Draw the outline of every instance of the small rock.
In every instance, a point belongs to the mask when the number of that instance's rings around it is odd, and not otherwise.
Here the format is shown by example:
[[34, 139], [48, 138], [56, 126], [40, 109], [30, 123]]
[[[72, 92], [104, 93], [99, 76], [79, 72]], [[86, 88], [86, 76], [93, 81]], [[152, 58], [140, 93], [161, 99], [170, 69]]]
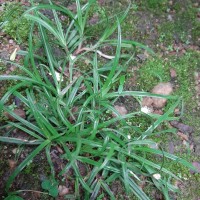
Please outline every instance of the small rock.
[[[165, 95], [169, 95], [173, 92], [173, 88], [171, 83], [167, 82], [168, 83], [160, 83], [157, 85], [152, 89], [152, 93], [157, 94]], [[165, 105], [167, 101], [167, 99], [163, 98], [152, 98], [153, 100], [153, 104], [155, 108], [163, 108]]]
[[197, 72], [194, 73], [195, 81], [196, 79], [198, 84], [199, 77], [199, 73]]
[[99, 5], [101, 6], [105, 4], [106, 0], [98, 0]]
[[193, 151], [194, 151], [194, 145], [193, 141], [190, 145], [190, 150]]
[[147, 59], [148, 58], [147, 55], [143, 54], [138, 54], [137, 57], [141, 60], [143, 61]]
[[177, 115], [181, 114], [180, 113], [180, 109], [179, 108], [175, 108], [174, 110], [174, 114]]
[[18, 148], [14, 148], [12, 151], [13, 154], [18, 154], [20, 152]]
[[18, 97], [14, 97], [14, 101], [16, 106], [19, 107], [21, 103], [21, 101]]
[[161, 179], [161, 175], [159, 174], [153, 174], [153, 177], [158, 180]]
[[10, 72], [10, 70], [6, 70], [5, 74], [8, 75]]
[[141, 112], [148, 114], [153, 112], [153, 108], [152, 107], [142, 106], [141, 108]]
[[64, 15], [61, 15], [60, 18], [63, 22], [66, 18]]
[[144, 97], [142, 101], [142, 107], [148, 106], [146, 107], [151, 107], [153, 103], [153, 99], [150, 97]]
[[98, 20], [99, 22], [99, 18], [98, 14], [94, 14], [90, 20], [88, 21], [89, 25], [92, 25], [97, 24]]
[[[15, 109], [14, 112], [15, 114], [24, 119], [26, 118], [26, 114], [24, 110], [20, 109]], [[12, 121], [16, 121], [16, 119], [8, 113], [3, 114], [9, 119]]]
[[154, 100], [153, 104], [155, 108], [162, 108], [166, 105], [167, 99], [161, 98], [154, 98]]
[[11, 38], [9, 41], [10, 44], [13, 44], [14, 42]]
[[169, 144], [169, 152], [170, 154], [174, 154], [174, 151], [175, 147], [172, 141], [170, 141]]
[[82, 175], [80, 176], [87, 176], [87, 174], [88, 174], [86, 165], [80, 162], [78, 164], [80, 174]]
[[26, 118], [26, 114], [24, 110], [22, 109], [15, 109], [14, 112], [15, 114], [24, 119]]
[[157, 85], [152, 89], [152, 93], [156, 94], [167, 95], [171, 94], [173, 90], [172, 84], [168, 82], [166, 83], [160, 83]]
[[163, 111], [159, 109], [160, 110], [154, 110], [153, 114], [154, 112], [154, 114], [163, 115]]
[[168, 15], [167, 18], [169, 21], [173, 21], [172, 15]]
[[58, 146], [56, 146], [57, 149], [59, 153], [63, 154], [63, 150]]
[[59, 195], [62, 196], [63, 196], [69, 193], [69, 188], [68, 188], [65, 186], [59, 185], [58, 189], [59, 191]]
[[15, 66], [11, 66], [9, 70], [12, 72], [14, 71], [16, 67]]
[[9, 159], [8, 162], [10, 169], [13, 170], [16, 166], [17, 162], [13, 160]]
[[[115, 105], [114, 107], [121, 116], [122, 114], [122, 116], [127, 114], [128, 112], [125, 106], [123, 106]], [[112, 114], [113, 117], [117, 117], [115, 113]]]
[[192, 164], [197, 170], [196, 171], [192, 170], [190, 170], [191, 175], [192, 174], [196, 173], [200, 173], [200, 162], [195, 162], [197, 161], [193, 162]]
[[171, 78], [176, 78], [177, 76], [177, 74], [175, 70], [174, 69], [170, 69], [170, 74]]
[[186, 145], [184, 146], [188, 147], [188, 142], [185, 140], [182, 141], [183, 145]]
[[77, 8], [76, 5], [76, 3], [72, 3], [72, 5], [71, 3], [69, 7], [68, 5], [68, 9], [73, 12], [75, 12]]

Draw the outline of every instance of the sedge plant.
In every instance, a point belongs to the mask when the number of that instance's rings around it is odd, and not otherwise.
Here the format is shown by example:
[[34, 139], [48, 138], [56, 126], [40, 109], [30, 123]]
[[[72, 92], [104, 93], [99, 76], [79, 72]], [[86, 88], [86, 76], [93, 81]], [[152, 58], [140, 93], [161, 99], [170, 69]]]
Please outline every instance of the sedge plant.
[[[191, 164], [176, 156], [159, 149], [151, 148], [157, 145], [150, 137], [159, 133], [156, 128], [166, 121], [174, 120], [179, 118], [173, 116], [174, 109], [181, 104], [181, 98], [173, 96], [163, 96], [140, 91], [124, 91], [125, 77], [124, 72], [132, 55], [124, 56], [129, 59], [125, 62], [121, 62], [121, 48], [127, 48], [131, 51], [137, 47], [152, 51], [147, 47], [134, 41], [122, 39], [120, 24], [125, 18], [128, 12], [129, 8], [122, 15], [117, 17], [115, 23], [109, 23], [99, 40], [90, 45], [86, 44], [88, 38], [85, 34], [90, 6], [96, 1], [91, 0], [83, 6], [76, 0], [77, 12], [74, 13], [62, 6], [55, 5], [49, 0], [49, 4], [35, 4], [31, 0], [31, 7], [22, 15], [31, 22], [27, 51], [16, 52], [24, 56], [24, 61], [23, 65], [8, 61], [3, 61], [16, 65], [25, 75], [0, 75], [0, 81], [13, 80], [17, 83], [10, 88], [1, 99], [0, 104], [1, 114], [6, 113], [14, 118], [14, 121], [5, 121], [1, 129], [17, 128], [27, 134], [27, 139], [21, 139], [13, 137], [8, 133], [1, 133], [0, 142], [11, 144], [32, 146], [32, 151], [15, 169], [7, 181], [5, 190], [9, 193], [16, 177], [40, 152], [45, 152], [47, 161], [51, 170], [51, 176], [42, 183], [42, 188], [48, 191], [49, 195], [56, 197], [58, 193], [58, 177], [63, 179], [69, 170], [73, 170], [73, 177], [75, 190], [73, 194], [65, 195], [66, 198], [72, 197], [76, 199], [96, 199], [103, 194], [110, 199], [117, 199], [110, 186], [113, 182], [120, 181], [128, 195], [134, 195], [139, 199], [146, 200], [150, 199], [140, 186], [144, 176], [146, 181], [153, 184], [162, 191], [166, 188], [164, 194], [167, 198], [168, 192], [178, 190], [170, 181], [166, 181], [166, 177], [180, 179], [169, 170], [164, 167], [164, 158], [180, 163], [189, 168], [194, 169]], [[118, 99], [122, 97], [131, 96], [140, 103], [143, 96], [173, 99], [174, 103], [165, 114], [160, 116], [154, 115], [147, 115], [141, 112], [140, 107], [125, 115], [120, 115], [114, 106]], [[59, 157], [64, 161], [65, 165], [59, 173], [55, 170], [50, 151], [56, 146], [63, 150]], [[26, 112], [26, 118], [19, 117], [9, 106], [9, 100], [16, 96], [21, 102]], [[144, 132], [138, 126], [128, 123], [131, 119], [140, 117], [142, 114], [153, 121]], [[116, 49], [115, 55], [105, 55], [101, 50], [104, 45], [109, 45]], [[63, 51], [64, 55], [62, 59], [56, 57], [53, 52], [55, 45]], [[76, 63], [80, 62], [84, 65], [86, 60], [90, 67], [88, 71], [82, 71], [77, 67]], [[69, 24], [64, 27], [59, 17], [60, 12], [69, 19]], [[40, 41], [39, 49], [34, 46], [33, 36], [36, 30]], [[82, 175], [78, 169], [81, 162], [88, 169], [86, 175]], [[43, 10], [51, 10], [54, 20], [49, 19], [43, 14]], [[107, 61], [105, 65], [99, 67], [99, 57], [104, 57]], [[151, 159], [152, 155], [158, 155], [162, 161], [155, 162]], [[117, 31], [118, 39], [110, 39], [111, 35]], [[159, 132], [174, 132], [170, 129]], [[84, 194], [79, 192], [84, 189]], [[39, 53], [42, 49], [43, 53]]]

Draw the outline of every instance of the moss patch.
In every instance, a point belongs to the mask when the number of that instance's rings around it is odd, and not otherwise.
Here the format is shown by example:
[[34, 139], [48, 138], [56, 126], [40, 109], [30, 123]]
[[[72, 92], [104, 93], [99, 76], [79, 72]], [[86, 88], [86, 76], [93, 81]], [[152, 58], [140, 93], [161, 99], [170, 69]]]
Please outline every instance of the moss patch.
[[18, 3], [6, 3], [3, 7], [3, 11], [1, 14], [0, 19], [0, 23], [3, 23], [3, 31], [7, 34], [12, 38], [16, 40], [21, 43], [22, 42], [27, 41], [29, 32], [30, 24], [30, 23], [26, 18], [22, 17], [19, 18], [23, 13], [25, 11], [22, 5]]

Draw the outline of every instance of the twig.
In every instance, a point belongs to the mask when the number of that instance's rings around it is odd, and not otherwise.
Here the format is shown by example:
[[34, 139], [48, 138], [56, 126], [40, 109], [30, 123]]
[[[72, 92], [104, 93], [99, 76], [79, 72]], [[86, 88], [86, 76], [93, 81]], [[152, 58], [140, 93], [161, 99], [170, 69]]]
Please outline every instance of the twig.
[[17, 191], [18, 193], [23, 192], [31, 192], [43, 194], [47, 194], [48, 196], [48, 193], [34, 190], [19, 190]]
[[85, 48], [77, 49], [76, 53], [75, 51], [75, 55], [76, 55], [82, 52], [83, 51], [91, 51], [95, 52], [95, 51], [101, 56], [99, 57], [103, 57], [107, 59], [113, 59], [116, 57], [108, 55], [107, 55], [98, 50], [92, 50], [94, 49], [83, 47]]

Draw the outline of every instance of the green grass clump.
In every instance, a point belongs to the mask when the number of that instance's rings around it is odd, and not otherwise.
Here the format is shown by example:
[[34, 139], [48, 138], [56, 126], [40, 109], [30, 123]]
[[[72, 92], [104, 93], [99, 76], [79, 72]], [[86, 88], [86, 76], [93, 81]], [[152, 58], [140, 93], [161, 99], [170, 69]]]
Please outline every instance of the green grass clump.
[[170, 79], [169, 68], [168, 63], [167, 63], [163, 60], [159, 58], [155, 58], [147, 60], [144, 65], [139, 69], [138, 78], [137, 83], [138, 81], [138, 86], [140, 90], [142, 89], [146, 91], [151, 91], [152, 88], [160, 82], [168, 82]]
[[189, 51], [183, 55], [179, 56], [179, 55], [170, 57], [166, 60], [165, 61], [160, 58], [157, 57], [150, 59], [144, 63], [144, 65], [139, 69], [138, 84], [139, 89], [143, 89], [147, 91], [151, 91], [151, 90], [154, 86], [160, 82], [167, 82], [171, 81], [170, 74], [170, 69], [174, 69], [175, 70], [177, 75], [175, 84], [178, 84], [178, 89], [174, 91], [174, 94], [184, 97], [182, 98], [187, 102], [191, 100], [192, 96], [194, 96], [194, 89], [195, 85], [194, 80], [194, 73], [196, 69], [198, 72], [198, 65], [200, 57], [199, 57], [198, 53], [197, 53], [193, 51]]
[[147, 6], [148, 7], [152, 9], [158, 9], [159, 8], [160, 10], [161, 6], [163, 9], [165, 3], [166, 5], [167, 1], [165, 0], [147, 0], [145, 1], [144, 1]]
[[[114, 105], [120, 97], [132, 96], [140, 104], [143, 96], [155, 97], [164, 97], [162, 96], [139, 91], [124, 91], [125, 77], [123, 73], [127, 66], [134, 52], [130, 52], [137, 46], [151, 52], [148, 48], [138, 42], [122, 39], [120, 24], [127, 15], [129, 8], [105, 29], [99, 40], [88, 45], [85, 33], [89, 10], [95, 1], [90, 1], [81, 7], [79, 0], [76, 1], [77, 10], [76, 15], [63, 7], [58, 6], [51, 3], [34, 5], [24, 13], [24, 17], [32, 22], [29, 34], [29, 44], [28, 51], [20, 51], [25, 57], [23, 66], [16, 64], [26, 75], [0, 75], [0, 80], [15, 80], [19, 81], [5, 93], [0, 102], [0, 108], [16, 119], [16, 121], [8, 121], [1, 129], [6, 128], [7, 135], [0, 135], [0, 141], [13, 144], [33, 146], [33, 150], [16, 168], [7, 181], [6, 190], [11, 195], [12, 184], [20, 172], [30, 164], [38, 154], [44, 151], [51, 170], [50, 176], [42, 182], [42, 188], [47, 191], [50, 196], [57, 197], [59, 180], [64, 181], [67, 174], [74, 184], [75, 190], [73, 194], [65, 195], [65, 198], [84, 199], [95, 199], [99, 196], [106, 196], [110, 199], [116, 199], [111, 187], [117, 180], [122, 184], [127, 195], [132, 195], [143, 200], [150, 200], [139, 185], [146, 176], [145, 182], [150, 182], [163, 192], [165, 197], [169, 198], [169, 191], [178, 191], [166, 177], [177, 178], [175, 174], [164, 167], [162, 163], [151, 161], [147, 155], [157, 155], [171, 159], [193, 169], [195, 168], [183, 159], [160, 150], [152, 148], [152, 145], [157, 146], [156, 142], [150, 139], [157, 129], [163, 122], [172, 120], [171, 116], [175, 109], [181, 102], [180, 98], [173, 96], [164, 96], [174, 102], [162, 117], [148, 115], [149, 121], [147, 126], [134, 123], [134, 118], [140, 118], [143, 123], [142, 113], [139, 106], [134, 111], [122, 116], [119, 111], [115, 109]], [[15, 114], [8, 104], [9, 99], [14, 97], [19, 98], [27, 115], [25, 119]], [[57, 157], [62, 160], [64, 165], [61, 171], [56, 171], [51, 154], [56, 145], [61, 150]], [[36, 48], [33, 44], [33, 33], [36, 27], [39, 32], [44, 57], [37, 54], [42, 50]], [[19, 129], [27, 134], [27, 140], [13, 137], [9, 131], [10, 127]], [[58, 17], [58, 11], [66, 15], [70, 20], [69, 26], [65, 29]], [[100, 51], [106, 45], [114, 46], [115, 54], [110, 56]], [[90, 65], [89, 69], [83, 72], [75, 64], [85, 60]], [[60, 58], [54, 55], [53, 50], [55, 43], [66, 55]], [[52, 11], [54, 20], [50, 21], [40, 10], [47, 9]], [[99, 67], [99, 55], [107, 60], [103, 66]], [[85, 176], [79, 170], [80, 163], [87, 168]], [[117, 29], [118, 39], [108, 39]], [[129, 53], [121, 55], [122, 48], [127, 48]], [[72, 175], [68, 175], [70, 170], [74, 171]]]
[[25, 10], [23, 6], [19, 3], [11, 2], [13, 3], [5, 3], [3, 7], [3, 10], [0, 16], [0, 24], [3, 31], [12, 38], [13, 38], [19, 42], [21, 43], [22, 42], [27, 41], [30, 27], [30, 23], [27, 19], [22, 16], [22, 14], [24, 11]]
[[177, 94], [183, 96], [185, 100], [185, 101], [190, 102], [195, 93], [195, 88], [194, 90], [195, 85], [194, 78], [194, 73], [197, 69], [198, 71], [198, 64], [200, 60], [199, 54], [192, 51], [190, 53], [189, 50], [186, 54], [178, 58], [172, 58], [172, 60], [170, 62], [171, 67], [173, 62], [173, 64], [175, 69], [176, 69], [177, 75], [177, 81], [180, 86], [180, 88], [181, 89], [177, 90]]
[[[188, 44], [192, 42], [196, 45], [197, 40], [197, 36], [199, 32], [199, 24], [200, 24], [197, 18], [198, 9], [193, 7], [192, 6], [192, 2], [189, 1], [187, 7], [184, 7], [181, 2], [178, 2], [173, 5], [171, 9], [177, 10], [172, 21], [167, 21], [169, 20], [164, 21], [158, 28], [159, 38], [159, 42], [161, 42], [165, 45], [172, 45], [174, 41], [179, 41]], [[191, 36], [193, 37], [189, 37], [189, 35]]]
[[136, 1], [138, 4], [142, 6], [142, 8], [149, 10], [155, 14], [159, 14], [163, 12], [166, 12], [167, 8], [167, 2], [169, 1], [163, 0], [145, 0], [141, 1]]

